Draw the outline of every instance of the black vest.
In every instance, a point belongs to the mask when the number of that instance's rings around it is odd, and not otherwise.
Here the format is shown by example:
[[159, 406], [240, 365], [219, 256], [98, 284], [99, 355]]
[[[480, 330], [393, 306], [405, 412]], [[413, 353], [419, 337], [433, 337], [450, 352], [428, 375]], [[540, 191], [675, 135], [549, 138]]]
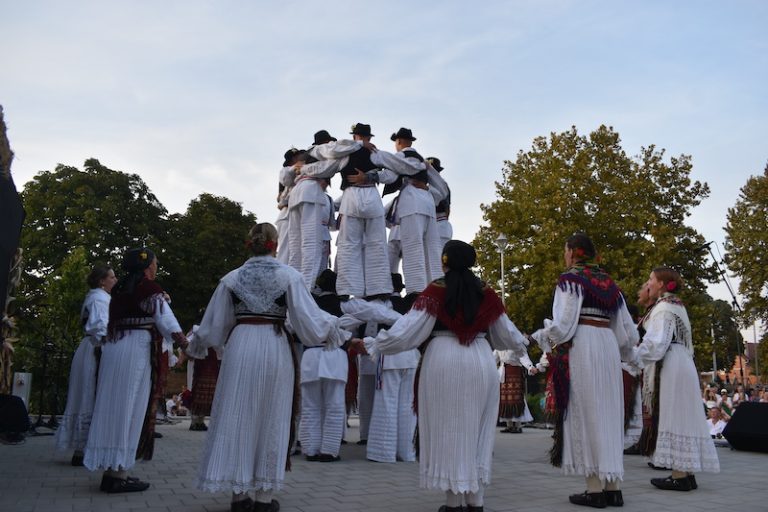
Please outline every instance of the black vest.
[[[396, 192], [402, 188], [403, 179], [404, 175], [399, 175], [396, 181], [390, 184], [385, 185], [382, 195], [385, 195]], [[412, 176], [408, 176], [408, 179], [420, 181], [424, 183], [428, 183], [428, 171], [425, 169]], [[411, 148], [406, 148], [402, 151], [407, 158], [415, 158], [421, 162], [424, 162], [424, 158]]]
[[440, 201], [436, 207], [436, 212], [439, 213], [445, 213], [450, 205], [450, 189], [447, 196], [447, 197], [441, 201]]
[[342, 177], [341, 189], [343, 190], [352, 185], [348, 180], [348, 176], [356, 174], [358, 169], [364, 172], [376, 169], [378, 168], [371, 161], [370, 156], [371, 154], [369, 150], [363, 147], [349, 155], [347, 165], [339, 171]]
[[320, 309], [328, 313], [337, 317], [341, 317], [343, 313], [340, 307], [340, 298], [335, 294], [328, 294], [324, 295], [312, 295]]

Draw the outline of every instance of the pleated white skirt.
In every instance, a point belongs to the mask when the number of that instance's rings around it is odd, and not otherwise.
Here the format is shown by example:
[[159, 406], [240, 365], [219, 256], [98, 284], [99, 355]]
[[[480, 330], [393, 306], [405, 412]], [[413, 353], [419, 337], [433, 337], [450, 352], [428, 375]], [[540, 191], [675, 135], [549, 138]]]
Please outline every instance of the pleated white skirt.
[[151, 339], [149, 331], [140, 330], [126, 331], [123, 338], [115, 342], [106, 342], [102, 349], [96, 398], [91, 426], [85, 451], [84, 464], [90, 470], [113, 468], [130, 469], [135, 464], [136, 452], [149, 399], [151, 383], [150, 348]]
[[652, 460], [655, 465], [671, 468], [678, 471], [695, 472], [719, 472], [719, 461], [714, 443], [711, 438], [700, 396], [698, 375], [691, 357], [683, 346], [672, 343], [665, 357], [660, 377], [659, 404], [659, 422], [657, 444]]
[[69, 384], [65, 411], [56, 433], [56, 449], [61, 451], [70, 449], [75, 450], [84, 450], [87, 441], [93, 413], [96, 394], [96, 377], [97, 363], [93, 345], [90, 336], [86, 336], [81, 341], [73, 357], [70, 371]]
[[623, 444], [624, 436], [623, 385], [620, 358], [617, 341], [611, 329], [580, 325], [577, 329], [569, 355], [570, 369], [570, 387], [569, 402], [564, 424], [564, 439], [562, 467], [565, 474], [580, 474], [610, 481], [623, 480]]
[[234, 327], [225, 348], [212, 408], [211, 420], [198, 478], [198, 487], [207, 492], [229, 491], [241, 493], [253, 490], [280, 490], [283, 484], [290, 431], [294, 371], [289, 344], [282, 333], [277, 335], [272, 325], [241, 325]]
[[476, 492], [483, 486], [490, 485], [492, 452], [499, 401], [498, 375], [492, 351], [488, 342], [483, 338], [478, 338], [468, 346], [460, 345], [456, 336], [437, 332], [427, 349], [422, 363], [418, 393], [420, 450], [420, 483], [423, 488], [450, 491], [455, 493]]

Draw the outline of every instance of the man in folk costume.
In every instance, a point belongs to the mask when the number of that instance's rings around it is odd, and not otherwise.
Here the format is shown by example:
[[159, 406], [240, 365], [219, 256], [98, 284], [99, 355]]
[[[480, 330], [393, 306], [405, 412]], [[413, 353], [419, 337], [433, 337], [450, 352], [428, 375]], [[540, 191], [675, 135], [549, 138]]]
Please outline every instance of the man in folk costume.
[[[447, 196], [443, 198], [436, 197], [436, 220], [441, 244], [440, 249], [450, 240], [453, 238], [453, 231], [452, 226], [449, 220], [451, 200], [450, 189], [448, 189]], [[443, 170], [440, 159], [436, 157], [428, 157], [427, 161], [440, 175]], [[434, 190], [433, 186], [430, 191]]]
[[[302, 449], [308, 461], [332, 462], [340, 460], [339, 453], [345, 421], [345, 397], [344, 393], [348, 368], [346, 352], [340, 348], [328, 350], [322, 347], [309, 347], [304, 350], [301, 360], [301, 419], [299, 433]], [[316, 289], [313, 295], [318, 306], [325, 312], [337, 317], [342, 317], [341, 300], [335, 291], [336, 274], [327, 268], [318, 276]]]
[[[428, 283], [442, 275], [440, 260], [440, 238], [437, 230], [435, 206], [438, 201], [447, 196], [447, 184], [412, 146], [416, 139], [410, 129], [402, 128], [391, 135], [390, 139], [395, 143], [396, 153], [377, 150], [371, 154], [371, 161], [376, 165], [385, 169], [379, 173], [380, 182], [387, 183], [384, 189], [384, 194], [400, 191], [395, 208], [400, 227], [399, 232], [401, 241], [403, 274], [407, 293], [420, 292], [426, 287]], [[430, 187], [436, 188], [430, 193]]]
[[[322, 230], [323, 210], [327, 202], [327, 198], [321, 184], [323, 179], [330, 179], [340, 168], [341, 162], [332, 160], [320, 161], [303, 155], [293, 167], [296, 174], [294, 185], [289, 197], [289, 264], [301, 273], [308, 291], [313, 288], [322, 266], [323, 236]], [[335, 143], [336, 139], [324, 130], [315, 133], [313, 150], [329, 143]]]
[[153, 252], [147, 248], [127, 250], [122, 266], [126, 273], [113, 288], [107, 340], [102, 349], [99, 374], [111, 378], [99, 378], [91, 426], [85, 450], [84, 464], [89, 470], [104, 469], [100, 490], [110, 493], [145, 491], [150, 484], [126, 476], [138, 458], [150, 459], [152, 454], [155, 412], [151, 406], [153, 385], [160, 363], [161, 340], [168, 337], [185, 347], [187, 341], [168, 303], [168, 296], [154, 280], [157, 272], [158, 262]]
[[525, 399], [526, 389], [526, 374], [536, 375], [537, 371], [527, 354], [520, 358], [512, 351], [506, 350], [504, 351], [494, 351], [499, 365], [500, 385], [499, 420], [506, 422], [506, 427], [500, 432], [507, 433], [523, 433], [521, 424], [534, 421]]
[[591, 239], [581, 232], [567, 238], [564, 249], [566, 272], [560, 275], [554, 296], [552, 319], [544, 321], [545, 326], [531, 335], [544, 351], [550, 353], [547, 410], [556, 417], [555, 445], [550, 453], [552, 464], [563, 469], [564, 474], [582, 474], [586, 476], [587, 492], [568, 496], [573, 504], [603, 508], [608, 505], [621, 506], [624, 501], [618, 484], [623, 478], [623, 401], [621, 359], [631, 360], [633, 347], [638, 339], [637, 329], [626, 307], [621, 291], [608, 274], [595, 262], [596, 252]]
[[645, 332], [642, 343], [635, 348], [634, 356], [635, 366], [644, 367], [643, 378], [643, 402], [651, 414], [652, 419], [651, 428], [644, 431], [640, 443], [642, 454], [651, 457], [654, 466], [672, 468], [672, 473], [668, 478], [651, 478], [651, 484], [662, 490], [690, 491], [699, 488], [693, 473], [701, 471], [719, 472], [719, 462], [715, 447], [710, 435], [700, 397], [699, 376], [694, 363], [691, 325], [684, 305], [678, 295], [684, 284], [678, 272], [668, 267], [658, 267], [651, 272], [647, 282], [650, 298], [656, 301], [642, 322]]
[[337, 231], [336, 222], [336, 206], [333, 198], [327, 193], [327, 189], [330, 185], [330, 179], [321, 179], [320, 183], [326, 198], [326, 202], [322, 205], [321, 212], [321, 227], [320, 227], [322, 239], [321, 258], [319, 272], [321, 273], [331, 267], [330, 261], [331, 249], [331, 231]]
[[370, 125], [357, 122], [352, 128], [353, 141], [345, 140], [312, 148], [309, 154], [321, 160], [335, 160], [340, 162], [341, 188], [343, 192], [339, 210], [340, 218], [337, 242], [336, 267], [338, 275], [337, 294], [361, 297], [391, 293], [383, 203], [376, 187], [377, 179], [376, 166], [371, 159], [371, 151], [374, 146], [369, 142], [373, 136]]
[[278, 259], [281, 263], [288, 264], [289, 260], [289, 246], [288, 242], [289, 228], [289, 210], [288, 206], [289, 202], [290, 192], [294, 185], [296, 177], [296, 168], [294, 167], [299, 161], [303, 152], [296, 148], [291, 148], [285, 152], [283, 166], [280, 171], [279, 176], [279, 187], [277, 199], [277, 206], [279, 211], [275, 226], [278, 231]]
[[387, 248], [390, 267], [391, 274], [400, 274], [400, 268], [402, 256], [399, 220], [396, 216], [395, 207], [397, 203], [397, 195], [394, 199], [385, 204], [385, 224], [389, 231], [387, 241]]
[[[417, 419], [413, 409], [413, 394], [415, 377], [420, 358], [420, 351], [416, 348], [391, 355], [380, 355], [377, 361], [376, 380], [367, 446], [367, 459], [378, 462], [394, 463], [398, 460], [407, 462], [411, 462], [417, 459], [413, 442]], [[401, 293], [404, 287], [401, 274], [392, 274], [392, 278], [394, 291], [389, 300], [383, 303], [401, 315], [407, 314], [417, 297], [415, 293], [402, 298]], [[376, 327], [380, 330], [391, 327], [392, 323], [381, 323]]]

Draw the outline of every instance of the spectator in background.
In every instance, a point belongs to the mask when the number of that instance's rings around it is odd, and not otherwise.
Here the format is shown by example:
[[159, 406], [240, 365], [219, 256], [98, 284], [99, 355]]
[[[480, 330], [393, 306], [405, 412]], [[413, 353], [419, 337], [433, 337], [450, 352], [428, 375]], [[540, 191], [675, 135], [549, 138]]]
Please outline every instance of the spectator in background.
[[728, 392], [724, 387], [720, 392], [719, 400], [717, 405], [721, 408], [723, 412], [730, 416], [733, 414], [733, 406], [731, 398], [728, 396]]
[[722, 433], [727, 423], [728, 419], [723, 414], [719, 407], [714, 407], [709, 410], [709, 418], [706, 420], [709, 427], [711, 436], [718, 439], [722, 438]]

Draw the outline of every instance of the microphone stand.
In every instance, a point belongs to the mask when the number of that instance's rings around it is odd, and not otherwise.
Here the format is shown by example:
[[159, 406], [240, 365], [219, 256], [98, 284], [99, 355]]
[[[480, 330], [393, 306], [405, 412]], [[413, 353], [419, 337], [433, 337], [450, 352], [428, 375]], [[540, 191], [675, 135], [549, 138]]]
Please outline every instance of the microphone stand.
[[[732, 288], [727, 280], [723, 269], [714, 254], [711, 248], [711, 242], [705, 245], [716, 267], [722, 281], [725, 285], [731, 296], [732, 300], [732, 306], [739, 314], [743, 314], [743, 311]], [[745, 380], [744, 371], [744, 358], [743, 343], [739, 343], [738, 338], [736, 342], [737, 348], [737, 352], [739, 357], [740, 367], [741, 383], [746, 391], [748, 386]]]

